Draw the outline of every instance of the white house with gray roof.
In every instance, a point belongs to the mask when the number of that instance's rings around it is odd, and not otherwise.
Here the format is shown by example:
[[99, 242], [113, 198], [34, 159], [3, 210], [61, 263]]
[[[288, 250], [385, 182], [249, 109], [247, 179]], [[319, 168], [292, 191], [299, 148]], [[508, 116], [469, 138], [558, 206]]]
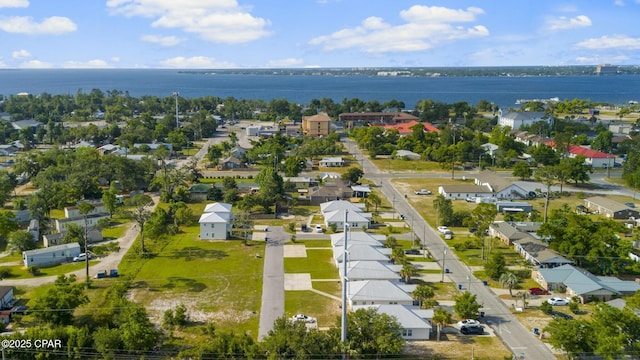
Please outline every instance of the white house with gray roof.
[[227, 239], [229, 230], [231, 229], [232, 224], [231, 222], [232, 216], [231, 212], [232, 206], [231, 204], [215, 202], [217, 203], [206, 204], [204, 211], [199, 220], [200, 228], [200, 240], [222, 240]]
[[550, 117], [545, 117], [545, 112], [509, 112], [504, 115], [500, 109], [498, 119], [498, 126], [504, 127], [508, 126], [513, 130], [517, 130], [524, 125], [530, 126], [535, 123], [541, 121], [545, 121], [548, 125], [550, 122]]
[[[366, 232], [354, 231], [350, 231], [347, 238], [348, 244], [355, 244], [370, 245], [376, 247], [382, 247], [386, 239], [386, 235], [373, 234]], [[344, 242], [345, 233], [330, 234], [332, 246], [343, 246]]]
[[606, 216], [606, 217], [616, 219], [622, 219], [626, 220], [632, 217], [636, 219], [640, 217], [640, 212], [626, 205], [605, 197], [599, 196], [596, 196], [585, 199], [585, 206], [590, 210], [595, 213]]
[[541, 269], [532, 272], [532, 278], [545, 288], [552, 291], [565, 292], [568, 297], [578, 296], [582, 303], [595, 300], [607, 301], [617, 296], [626, 296], [631, 295], [640, 290], [640, 284], [633, 281], [624, 281], [614, 277], [596, 276], [585, 270], [581, 270], [569, 265], [565, 265], [551, 269]]
[[362, 281], [347, 281], [347, 295], [350, 307], [352, 308], [357, 305], [397, 304], [402, 305], [414, 305], [414, 300], [410, 293], [413, 290], [403, 288], [397, 283], [385, 280], [366, 280]]
[[[348, 255], [348, 261], [390, 261], [389, 256], [391, 253], [392, 249], [388, 248], [369, 246], [371, 245], [353, 244], [347, 244]], [[343, 262], [344, 248], [343, 246], [333, 247], [334, 261], [338, 265]]]
[[56, 265], [72, 261], [74, 257], [78, 256], [81, 252], [80, 244], [76, 243], [68, 243], [65, 244], [32, 250], [24, 251], [23, 254], [23, 262], [26, 267], [36, 266], [43, 267]]
[[492, 197], [500, 199], [505, 199], [524, 198], [527, 194], [526, 190], [491, 171], [485, 170], [479, 173], [475, 178], [475, 184], [479, 186], [487, 186], [492, 193]]
[[[400, 271], [402, 267], [401, 265], [394, 265], [387, 262], [389, 261], [384, 262], [376, 261], [349, 261], [347, 265], [347, 277], [349, 281], [372, 280], [386, 280], [394, 282], [400, 282], [401, 280]], [[343, 268], [341, 265], [338, 269], [341, 277], [343, 277]]]
[[373, 308], [379, 313], [389, 315], [396, 318], [402, 329], [402, 338], [406, 340], [426, 340], [430, 339], [432, 328], [433, 309], [419, 309], [418, 307], [403, 305], [377, 304], [379, 305], [359, 305], [352, 307], [353, 310]]

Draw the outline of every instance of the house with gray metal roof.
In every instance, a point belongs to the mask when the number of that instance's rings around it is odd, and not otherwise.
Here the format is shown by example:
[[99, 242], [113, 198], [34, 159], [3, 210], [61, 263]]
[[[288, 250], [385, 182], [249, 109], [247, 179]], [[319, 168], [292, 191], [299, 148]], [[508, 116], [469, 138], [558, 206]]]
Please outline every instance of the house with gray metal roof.
[[69, 243], [50, 247], [24, 251], [23, 254], [23, 262], [26, 267], [36, 266], [43, 267], [56, 265], [72, 261], [74, 257], [78, 256], [81, 252], [80, 244], [76, 243]]
[[458, 199], [477, 198], [475, 197], [489, 198], [493, 196], [493, 193], [489, 187], [482, 185], [442, 185], [438, 187], [438, 193], [443, 196], [447, 199], [451, 199], [453, 200]]
[[487, 186], [492, 193], [492, 197], [500, 199], [504, 199], [525, 198], [527, 194], [527, 191], [518, 185], [511, 182], [493, 172], [488, 170], [483, 170], [476, 176], [474, 181], [477, 186]]
[[548, 247], [546, 243], [530, 236], [520, 239], [514, 241], [514, 249], [530, 263], [541, 268], [553, 268], [568, 264], [572, 265], [573, 261], [567, 259]]
[[365, 280], [363, 281], [347, 281], [347, 295], [349, 302], [349, 306], [352, 308], [357, 305], [395, 304], [404, 305], [414, 305], [414, 298], [397, 283], [385, 280]]
[[[392, 249], [388, 248], [369, 246], [371, 245], [353, 244], [347, 244], [348, 255], [348, 261], [390, 261], [389, 256], [391, 253]], [[343, 262], [344, 248], [343, 246], [333, 247], [333, 251], [335, 263], [338, 265]]]
[[603, 215], [609, 218], [626, 220], [632, 217], [636, 219], [640, 217], [640, 212], [614, 200], [600, 196], [596, 196], [585, 199], [585, 205], [588, 209], [597, 214]]
[[[401, 265], [397, 265], [389, 264], [388, 261], [383, 262], [377, 261], [349, 261], [347, 265], [347, 277], [349, 281], [372, 280], [386, 280], [394, 282], [401, 282], [401, 277], [399, 273], [402, 267]], [[343, 267], [338, 268], [341, 277], [343, 277]]]
[[541, 269], [532, 272], [532, 278], [542, 286], [552, 291], [565, 292], [570, 297], [578, 297], [582, 303], [595, 300], [607, 301], [617, 296], [621, 296], [630, 295], [640, 290], [640, 284], [633, 281], [624, 281], [614, 277], [596, 276], [585, 270], [581, 270], [570, 265], [565, 265], [551, 269]]
[[365, 309], [370, 308], [374, 308], [378, 313], [385, 314], [395, 317], [402, 328], [402, 338], [406, 340], [428, 340], [431, 335], [432, 325], [431, 321], [434, 313], [433, 309], [420, 309], [413, 306], [389, 304], [379, 304], [377, 305], [359, 305], [352, 308], [354, 311], [361, 308]]
[[[376, 247], [382, 247], [386, 239], [386, 235], [376, 234], [372, 234], [367, 232], [355, 231], [349, 231], [347, 239], [349, 244], [357, 244], [370, 245]], [[341, 231], [341, 233], [330, 234], [331, 240], [331, 244], [335, 247], [339, 246], [343, 246], [345, 233]]]

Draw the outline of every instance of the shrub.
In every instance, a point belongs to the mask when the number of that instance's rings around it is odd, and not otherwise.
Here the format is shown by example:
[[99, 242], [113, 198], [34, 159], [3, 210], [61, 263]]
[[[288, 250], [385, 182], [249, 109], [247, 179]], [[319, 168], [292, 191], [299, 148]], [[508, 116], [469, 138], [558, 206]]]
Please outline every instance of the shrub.
[[573, 301], [569, 303], [569, 308], [571, 312], [575, 314], [579, 313], [579, 304], [576, 302]]
[[40, 270], [37, 266], [30, 266], [27, 271], [31, 274], [31, 275], [36, 276], [39, 274]]
[[553, 306], [549, 303], [545, 301], [540, 305], [540, 309], [543, 313], [548, 314], [552, 314], [553, 312]]

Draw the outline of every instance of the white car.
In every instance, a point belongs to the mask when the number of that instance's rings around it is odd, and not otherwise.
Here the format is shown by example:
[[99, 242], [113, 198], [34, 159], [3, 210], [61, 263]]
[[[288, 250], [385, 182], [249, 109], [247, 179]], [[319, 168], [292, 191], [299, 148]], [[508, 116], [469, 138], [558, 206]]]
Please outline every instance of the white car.
[[[87, 259], [87, 254], [85, 253], [80, 253], [79, 255], [73, 258], [73, 262], [77, 262], [84, 261]], [[91, 259], [91, 257], [89, 254], [88, 258]]]
[[414, 194], [419, 195], [431, 195], [432, 193], [431, 191], [424, 189], [422, 189], [414, 192], [416, 193]]
[[438, 226], [437, 229], [440, 233], [446, 233], [444, 232], [450, 231], [448, 227], [446, 226]]
[[465, 319], [458, 322], [457, 325], [461, 327], [470, 326], [478, 326], [480, 325], [479, 321], [471, 319]]
[[324, 230], [323, 229], [321, 225], [316, 225], [315, 227], [315, 231], [318, 233], [323, 233]]
[[302, 321], [306, 323], [315, 323], [317, 322], [316, 318], [311, 317], [303, 314], [296, 314], [290, 319], [295, 322], [300, 321]]
[[559, 306], [564, 306], [569, 304], [569, 302], [567, 299], [561, 298], [553, 297], [549, 299], [548, 298], [547, 302], [552, 305]]

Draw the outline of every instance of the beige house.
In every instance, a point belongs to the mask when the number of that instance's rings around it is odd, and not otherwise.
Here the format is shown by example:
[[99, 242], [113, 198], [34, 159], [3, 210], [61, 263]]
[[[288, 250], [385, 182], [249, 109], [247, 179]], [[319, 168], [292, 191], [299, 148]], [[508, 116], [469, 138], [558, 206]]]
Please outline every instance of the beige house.
[[311, 116], [304, 116], [302, 120], [302, 126], [303, 134], [307, 136], [314, 137], [328, 136], [330, 132], [330, 128], [331, 118], [325, 113], [321, 113]]

